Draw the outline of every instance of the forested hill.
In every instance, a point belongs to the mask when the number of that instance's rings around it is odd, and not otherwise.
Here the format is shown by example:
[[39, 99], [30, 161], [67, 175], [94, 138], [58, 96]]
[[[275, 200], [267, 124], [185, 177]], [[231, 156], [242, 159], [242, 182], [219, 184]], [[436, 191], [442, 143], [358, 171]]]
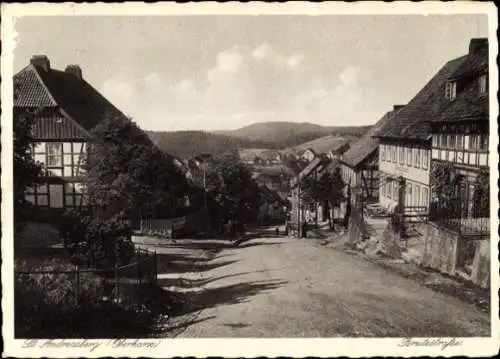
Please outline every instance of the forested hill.
[[274, 149], [278, 148], [275, 143], [263, 141], [238, 138], [224, 135], [200, 131], [179, 131], [169, 132], [145, 131], [156, 145], [163, 151], [180, 158], [189, 158], [199, 154], [208, 153], [213, 155], [217, 155], [241, 148], [263, 148]]
[[274, 143], [277, 148], [283, 148], [292, 147], [327, 135], [350, 136], [360, 137], [369, 130], [370, 126], [321, 126], [316, 124], [308, 123], [282, 122], [265, 122], [263, 123], [258, 123], [243, 127], [239, 129], [231, 131], [215, 131], [215, 133], [226, 135], [233, 137], [270, 142]]
[[175, 131], [171, 132], [145, 131], [157, 146], [164, 151], [180, 158], [187, 158], [204, 153], [215, 155], [242, 148], [283, 149], [296, 146], [309, 141], [328, 135], [361, 137], [371, 126], [326, 127], [309, 123], [275, 122], [268, 122], [251, 125], [234, 131], [217, 131], [213, 132], [197, 131]]

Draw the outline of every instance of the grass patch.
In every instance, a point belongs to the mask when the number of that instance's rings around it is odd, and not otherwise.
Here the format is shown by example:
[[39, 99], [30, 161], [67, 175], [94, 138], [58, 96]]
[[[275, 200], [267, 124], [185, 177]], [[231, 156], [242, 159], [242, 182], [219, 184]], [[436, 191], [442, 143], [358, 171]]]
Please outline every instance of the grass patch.
[[157, 301], [154, 294], [150, 287], [143, 286], [145, 299], [143, 303], [134, 303], [121, 299], [113, 299], [110, 295], [110, 284], [103, 278], [93, 273], [81, 273], [77, 290], [75, 274], [71, 273], [52, 273], [41, 275], [21, 275], [19, 271], [56, 271], [60, 272], [74, 270], [75, 266], [56, 260], [29, 265], [23, 262], [16, 263], [15, 294], [15, 338], [35, 338], [39, 339], [52, 338], [130, 338], [148, 337], [154, 331], [159, 321], [164, 320], [164, 315], [170, 308]]

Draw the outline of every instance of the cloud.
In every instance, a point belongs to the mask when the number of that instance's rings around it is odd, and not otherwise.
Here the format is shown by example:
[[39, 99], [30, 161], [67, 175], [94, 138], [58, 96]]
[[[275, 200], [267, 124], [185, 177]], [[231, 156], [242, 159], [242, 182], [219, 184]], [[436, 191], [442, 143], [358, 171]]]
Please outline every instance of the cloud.
[[370, 105], [365, 96], [364, 88], [369, 80], [369, 76], [360, 66], [350, 65], [345, 67], [335, 77], [327, 78], [316, 71], [309, 58], [297, 53], [286, 55], [278, 51], [270, 43], [264, 43], [256, 47], [234, 46], [218, 53], [214, 59], [214, 65], [201, 73], [193, 73], [192, 78], [174, 79], [158, 72], [152, 72], [134, 79], [110, 79], [102, 85], [102, 92], [122, 110], [132, 115], [143, 128], [161, 130], [190, 129], [214, 129], [237, 128], [254, 122], [269, 121], [305, 121], [328, 125], [350, 124], [360, 116], [365, 116], [364, 112], [369, 112]]
[[358, 83], [360, 75], [360, 69], [354, 66], [349, 66], [343, 70], [340, 74], [339, 77], [343, 84], [346, 85], [355, 85]]

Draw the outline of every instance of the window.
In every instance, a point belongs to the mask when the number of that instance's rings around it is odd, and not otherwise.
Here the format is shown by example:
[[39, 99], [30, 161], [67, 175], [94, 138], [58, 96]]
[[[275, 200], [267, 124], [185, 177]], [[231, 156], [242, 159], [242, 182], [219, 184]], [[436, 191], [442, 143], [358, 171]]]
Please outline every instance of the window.
[[86, 153], [86, 144], [81, 142], [44, 142], [36, 145], [34, 149], [34, 157], [35, 161], [42, 163], [47, 171], [49, 176], [56, 176], [73, 177], [83, 175], [83, 160]]
[[465, 135], [460, 134], [456, 135], [456, 148], [459, 149], [463, 149], [464, 145], [464, 136]]
[[429, 189], [425, 186], [423, 186], [422, 189], [422, 202], [421, 200], [422, 206], [428, 207], [429, 193]]
[[412, 166], [412, 158], [413, 154], [412, 152], [412, 148], [408, 147], [410, 148], [407, 148], [407, 164], [408, 166]]
[[404, 151], [404, 147], [399, 147], [399, 162], [401, 165], [404, 164], [404, 159], [405, 155]]
[[479, 76], [479, 91], [482, 95], [483, 94], [487, 92], [487, 76], [486, 74]]
[[53, 208], [62, 208], [63, 206], [63, 192], [64, 194], [63, 185], [61, 184], [49, 184], [49, 191], [50, 207]]
[[392, 162], [396, 163], [397, 161], [397, 155], [396, 148], [395, 146], [391, 146], [392, 152]]
[[379, 150], [380, 148], [380, 157], [381, 161], [384, 161], [385, 159], [385, 147], [384, 145], [380, 145]]
[[408, 206], [412, 205], [411, 204], [412, 194], [412, 185], [411, 183], [407, 183], [406, 188], [406, 201], [405, 205]]
[[438, 135], [434, 134], [433, 136], [432, 134], [432, 147], [438, 147], [437, 143], [438, 141]]
[[469, 138], [469, 149], [472, 150], [476, 150], [478, 149], [479, 139], [479, 135], [475, 134], [471, 134]]
[[429, 155], [429, 151], [427, 149], [423, 149], [422, 154], [422, 168], [424, 169], [428, 169]]
[[451, 134], [449, 140], [449, 144], [448, 144], [450, 148], [455, 149], [456, 147], [456, 136], [455, 134]]
[[420, 168], [420, 150], [419, 148], [415, 148], [414, 151], [414, 167], [419, 168]]
[[25, 199], [30, 202], [34, 205], [39, 206], [48, 206], [48, 186], [45, 184], [39, 184], [34, 187], [30, 187], [26, 188], [26, 194]]
[[442, 139], [441, 143], [441, 147], [443, 148], [446, 148], [447, 146], [448, 135], [446, 134], [442, 134], [441, 141]]
[[483, 151], [487, 151], [488, 149], [488, 138], [489, 136], [485, 134], [483, 134], [479, 136], [479, 149]]
[[83, 204], [82, 202], [83, 194], [83, 185], [80, 183], [66, 183], [65, 188], [65, 206], [70, 207], [74, 206], [77, 207]]
[[414, 202], [413, 202], [415, 206], [419, 206], [420, 204], [420, 187], [419, 185], [415, 185], [415, 198]]
[[453, 100], [456, 96], [457, 89], [457, 85], [456, 81], [450, 81], [446, 83], [445, 93], [445, 97], [448, 99]]

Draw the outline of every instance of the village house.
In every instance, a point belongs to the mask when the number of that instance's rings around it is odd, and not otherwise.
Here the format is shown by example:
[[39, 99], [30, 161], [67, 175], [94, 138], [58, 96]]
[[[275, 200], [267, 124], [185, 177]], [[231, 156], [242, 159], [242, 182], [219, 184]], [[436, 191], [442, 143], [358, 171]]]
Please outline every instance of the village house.
[[388, 210], [393, 210], [398, 203], [400, 181], [395, 181], [396, 178], [404, 178], [404, 208], [417, 212], [423, 215], [428, 213], [430, 198], [431, 129], [428, 120], [437, 116], [442, 110], [449, 100], [443, 96], [449, 78], [465, 62], [465, 57], [460, 57], [445, 64], [432, 78], [411, 100], [408, 104], [398, 110], [393, 119], [385, 124], [376, 135], [379, 139], [379, 166], [381, 186], [380, 185], [379, 203]]
[[350, 146], [349, 142], [347, 141], [346, 141], [341, 143], [338, 147], [331, 149], [326, 152], [327, 157], [331, 159], [332, 160], [336, 160], [341, 158], [343, 154], [349, 150]]
[[282, 165], [275, 165], [271, 166], [254, 166], [253, 169], [252, 178], [259, 184], [264, 185], [271, 190], [275, 190], [279, 192], [287, 192], [289, 188], [289, 181], [294, 175], [292, 170], [286, 166]]
[[394, 106], [393, 110], [388, 112], [366, 133], [356, 142], [341, 156], [339, 160], [341, 168], [342, 179], [351, 190], [351, 193], [358, 191], [365, 202], [378, 201], [379, 185], [379, 139], [374, 137], [383, 126], [393, 119], [400, 107]]
[[[55, 215], [63, 213], [67, 209], [85, 206], [86, 200], [83, 194], [83, 184], [85, 176], [83, 165], [87, 156], [87, 141], [90, 131], [107, 116], [121, 116], [125, 118], [124, 114], [112, 104], [84, 79], [82, 69], [77, 65], [69, 65], [62, 71], [51, 68], [49, 57], [43, 55], [32, 56], [29, 64], [14, 76], [14, 83], [16, 87], [16, 95], [14, 99], [14, 122], [18, 113], [37, 113], [32, 130], [32, 135], [36, 143], [33, 150], [34, 160], [42, 164], [42, 174], [35, 185], [27, 188], [25, 198], [36, 207], [34, 221], [51, 222]], [[180, 205], [189, 205], [189, 198], [185, 197], [178, 199]], [[170, 157], [177, 166], [181, 166], [181, 162]]]
[[308, 198], [306, 191], [303, 191], [303, 183], [308, 178], [318, 178], [322, 172], [328, 165], [332, 161], [325, 156], [320, 155], [311, 162], [296, 176], [290, 181], [290, 194], [289, 201], [291, 205], [290, 221], [296, 223], [300, 223], [305, 220], [308, 221], [312, 221], [313, 212], [315, 212], [314, 203], [311, 198]]
[[47, 56], [40, 55], [32, 57], [29, 64], [13, 77], [17, 91], [14, 101], [14, 114], [24, 111], [36, 112], [37, 116], [33, 126], [32, 134], [37, 143], [34, 149], [34, 159], [43, 165], [43, 174], [38, 184], [27, 189], [26, 199], [40, 209], [37, 213], [50, 212], [60, 212], [67, 208], [73, 208], [85, 204], [85, 199], [82, 195], [82, 184], [85, 174], [82, 167], [87, 153], [87, 140], [89, 131], [108, 115], [125, 116], [84, 79], [82, 69], [77, 65], [68, 65], [64, 71], [53, 69]]
[[300, 156], [301, 159], [307, 162], [310, 162], [314, 160], [318, 155], [313, 149], [309, 148], [307, 148]]
[[[488, 287], [490, 278], [490, 243], [489, 142], [489, 122], [488, 39], [471, 39], [468, 54], [463, 58], [459, 67], [447, 77], [446, 84], [440, 96], [447, 102], [443, 110], [436, 116], [430, 119], [432, 138], [432, 173], [431, 182], [433, 186], [430, 219], [434, 226], [430, 232], [430, 241], [443, 246], [445, 237], [453, 256], [447, 260], [445, 266], [449, 272], [458, 274], [484, 287]], [[445, 196], [436, 189], [444, 184], [449, 185], [449, 191]]]
[[[488, 201], [489, 193], [484, 193], [484, 198], [480, 199], [478, 179], [481, 173], [489, 176], [489, 112], [488, 79], [488, 39], [471, 39], [468, 54], [460, 67], [448, 77], [445, 89], [441, 94], [448, 102], [443, 111], [430, 122], [432, 137], [432, 155], [433, 169], [443, 165], [451, 168], [455, 188], [454, 192], [456, 203], [444, 203], [437, 198], [433, 198], [434, 207], [440, 213], [435, 213], [435, 219], [445, 224], [455, 226], [457, 230], [472, 232], [479, 235], [489, 235], [489, 209], [484, 213], [480, 213], [478, 199], [483, 202]], [[455, 207], [452, 217], [461, 218], [461, 222], [451, 222], [445, 212], [449, 212], [451, 207]], [[431, 181], [437, 181], [439, 178], [431, 178]]]

